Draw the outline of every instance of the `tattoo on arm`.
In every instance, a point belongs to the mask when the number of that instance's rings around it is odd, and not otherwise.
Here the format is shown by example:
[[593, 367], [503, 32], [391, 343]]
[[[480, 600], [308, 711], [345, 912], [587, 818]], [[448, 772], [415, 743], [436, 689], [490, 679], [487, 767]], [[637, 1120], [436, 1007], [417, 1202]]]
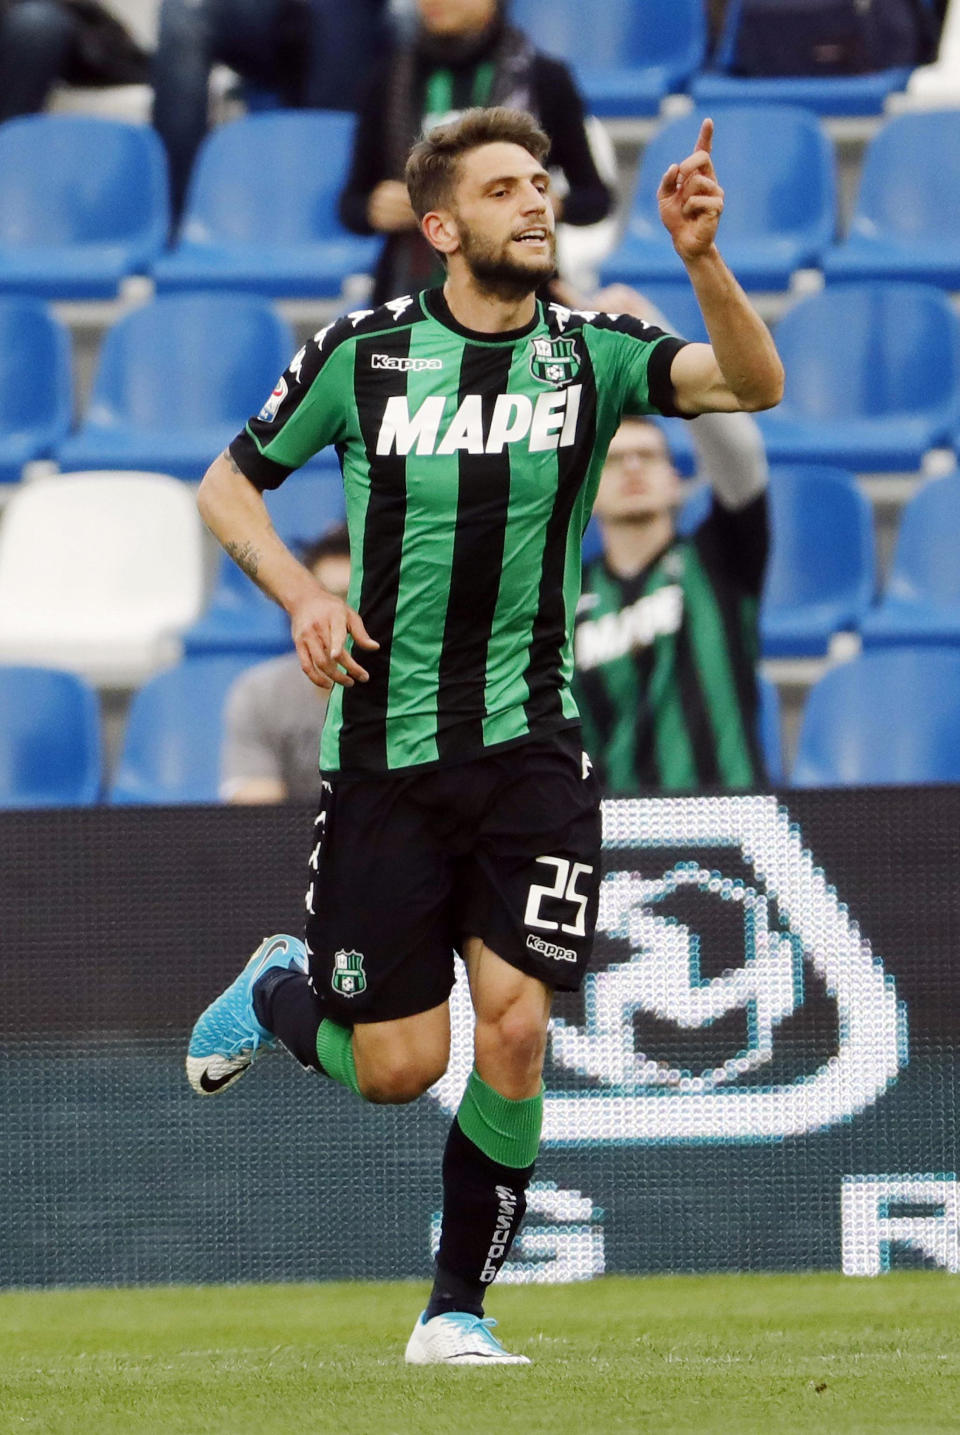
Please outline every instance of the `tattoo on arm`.
[[221, 456], [223, 460], [227, 463], [232, 472], [238, 475], [245, 476], [233, 457], [229, 450], [224, 450]]
[[260, 561], [260, 553], [248, 540], [242, 543], [230, 541], [224, 544], [227, 553], [236, 564], [253, 580], [257, 581], [258, 570]]

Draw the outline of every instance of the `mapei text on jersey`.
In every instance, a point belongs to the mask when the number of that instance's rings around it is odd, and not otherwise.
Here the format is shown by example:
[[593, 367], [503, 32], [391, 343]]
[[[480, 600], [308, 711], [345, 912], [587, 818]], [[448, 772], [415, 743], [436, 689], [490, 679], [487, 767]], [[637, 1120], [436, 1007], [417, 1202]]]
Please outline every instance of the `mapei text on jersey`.
[[501, 454], [507, 445], [525, 442], [528, 452], [544, 452], [574, 445], [582, 386], [578, 384], [538, 395], [535, 402], [524, 393], [502, 393], [496, 398], [487, 428], [484, 424], [483, 397], [480, 393], [465, 396], [452, 416], [445, 424], [445, 411], [451, 407], [442, 395], [427, 396], [412, 414], [406, 395], [392, 396], [386, 401], [377, 436], [376, 453], [381, 456], [390, 454], [449, 455], [462, 451], [472, 454]]

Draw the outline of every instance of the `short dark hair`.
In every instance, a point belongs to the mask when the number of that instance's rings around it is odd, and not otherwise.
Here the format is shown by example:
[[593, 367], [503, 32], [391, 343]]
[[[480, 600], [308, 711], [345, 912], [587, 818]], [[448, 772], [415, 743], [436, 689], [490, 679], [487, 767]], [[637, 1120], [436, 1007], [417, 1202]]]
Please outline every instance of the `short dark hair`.
[[318, 562], [331, 557], [350, 557], [350, 552], [348, 531], [345, 524], [336, 524], [327, 529], [318, 537], [302, 546], [301, 560], [305, 567], [312, 569]]
[[418, 219], [447, 203], [456, 182], [460, 159], [471, 150], [493, 143], [512, 143], [520, 146], [542, 165], [550, 148], [550, 140], [531, 115], [523, 110], [504, 107], [469, 108], [456, 120], [434, 128], [412, 148], [407, 161], [404, 178], [412, 207]]

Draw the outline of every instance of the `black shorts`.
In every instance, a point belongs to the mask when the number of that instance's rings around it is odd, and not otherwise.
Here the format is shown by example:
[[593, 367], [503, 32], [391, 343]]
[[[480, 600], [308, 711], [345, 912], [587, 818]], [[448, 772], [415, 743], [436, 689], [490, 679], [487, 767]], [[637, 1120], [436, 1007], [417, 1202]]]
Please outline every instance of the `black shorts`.
[[394, 1019], [428, 1010], [446, 1001], [454, 980], [453, 955], [468, 937], [478, 937], [505, 961], [556, 989], [575, 990], [580, 986], [591, 950], [598, 903], [601, 832], [599, 784], [583, 754], [579, 729], [567, 729], [548, 738], [506, 748], [455, 766], [360, 778], [325, 773], [308, 876], [306, 939], [314, 985], [335, 1018], [348, 1024]]

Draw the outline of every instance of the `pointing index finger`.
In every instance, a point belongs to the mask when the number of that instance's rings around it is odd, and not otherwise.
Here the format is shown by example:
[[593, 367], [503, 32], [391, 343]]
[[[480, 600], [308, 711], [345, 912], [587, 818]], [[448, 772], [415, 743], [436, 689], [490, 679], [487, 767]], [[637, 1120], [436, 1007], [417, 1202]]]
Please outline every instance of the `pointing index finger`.
[[697, 150], [702, 150], [709, 154], [711, 153], [714, 125], [712, 118], [706, 118], [702, 121], [696, 147]]

